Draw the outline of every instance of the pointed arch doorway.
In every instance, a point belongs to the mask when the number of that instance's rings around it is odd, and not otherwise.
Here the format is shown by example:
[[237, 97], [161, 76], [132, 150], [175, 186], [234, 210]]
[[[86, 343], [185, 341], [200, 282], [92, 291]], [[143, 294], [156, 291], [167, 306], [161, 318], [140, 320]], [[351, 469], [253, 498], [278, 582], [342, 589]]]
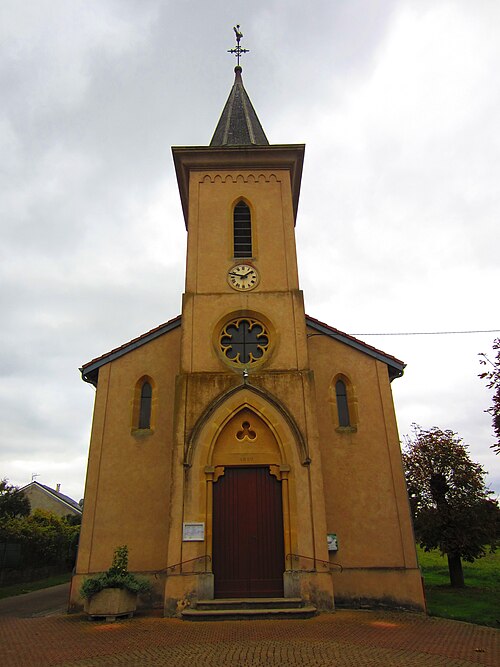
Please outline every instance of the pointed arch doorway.
[[275, 435], [261, 417], [248, 408], [244, 408], [231, 417], [218, 436], [214, 451], [214, 474], [212, 498], [212, 569], [214, 577], [214, 593], [216, 598], [283, 597], [284, 551], [283, 484], [280, 472], [281, 457]]

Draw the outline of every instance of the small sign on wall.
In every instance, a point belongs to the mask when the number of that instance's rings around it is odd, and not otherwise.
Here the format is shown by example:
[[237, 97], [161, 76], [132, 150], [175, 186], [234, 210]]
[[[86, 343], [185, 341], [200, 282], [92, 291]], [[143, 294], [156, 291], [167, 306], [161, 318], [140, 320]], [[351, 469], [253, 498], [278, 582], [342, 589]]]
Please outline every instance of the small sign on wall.
[[330, 552], [334, 552], [338, 551], [338, 543], [337, 534], [331, 533], [333, 534], [327, 534], [327, 541], [328, 551]]
[[184, 522], [183, 525], [183, 541], [204, 541], [205, 537], [205, 526], [204, 522]]

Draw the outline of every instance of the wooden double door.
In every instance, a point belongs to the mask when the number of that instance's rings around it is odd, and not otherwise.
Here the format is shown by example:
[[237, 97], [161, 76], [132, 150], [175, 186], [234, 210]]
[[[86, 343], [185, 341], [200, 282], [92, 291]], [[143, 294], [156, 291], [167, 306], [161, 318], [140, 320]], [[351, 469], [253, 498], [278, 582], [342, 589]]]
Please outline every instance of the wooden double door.
[[281, 482], [271, 475], [268, 467], [226, 467], [224, 473], [213, 486], [213, 542], [212, 561], [215, 597], [221, 598], [242, 597], [283, 597], [284, 548]]

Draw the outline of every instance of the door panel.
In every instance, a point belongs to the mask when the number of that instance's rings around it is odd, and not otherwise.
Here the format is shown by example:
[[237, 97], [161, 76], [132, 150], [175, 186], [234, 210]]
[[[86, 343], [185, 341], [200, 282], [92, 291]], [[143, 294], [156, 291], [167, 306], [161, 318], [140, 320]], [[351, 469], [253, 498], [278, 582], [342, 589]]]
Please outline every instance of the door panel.
[[284, 558], [281, 483], [270, 474], [268, 468], [228, 468], [214, 485], [213, 498], [213, 566], [216, 597], [283, 597], [283, 580]]

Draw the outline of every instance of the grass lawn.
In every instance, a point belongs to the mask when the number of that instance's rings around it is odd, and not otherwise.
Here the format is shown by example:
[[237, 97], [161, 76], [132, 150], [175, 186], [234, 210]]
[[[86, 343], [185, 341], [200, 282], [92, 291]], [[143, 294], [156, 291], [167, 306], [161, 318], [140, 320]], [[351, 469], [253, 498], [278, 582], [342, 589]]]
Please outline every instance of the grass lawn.
[[500, 627], [500, 551], [488, 555], [471, 563], [463, 562], [464, 575], [466, 587], [462, 589], [452, 588], [449, 584], [449, 577], [446, 557], [442, 557], [438, 551], [426, 552], [418, 547], [418, 556], [425, 583], [428, 610], [431, 615], [443, 617], [496, 627]]
[[7, 586], [0, 587], [0, 599], [14, 596], [46, 588], [64, 583], [69, 582], [71, 578], [71, 573], [64, 573], [40, 580], [32, 582], [15, 584]]

